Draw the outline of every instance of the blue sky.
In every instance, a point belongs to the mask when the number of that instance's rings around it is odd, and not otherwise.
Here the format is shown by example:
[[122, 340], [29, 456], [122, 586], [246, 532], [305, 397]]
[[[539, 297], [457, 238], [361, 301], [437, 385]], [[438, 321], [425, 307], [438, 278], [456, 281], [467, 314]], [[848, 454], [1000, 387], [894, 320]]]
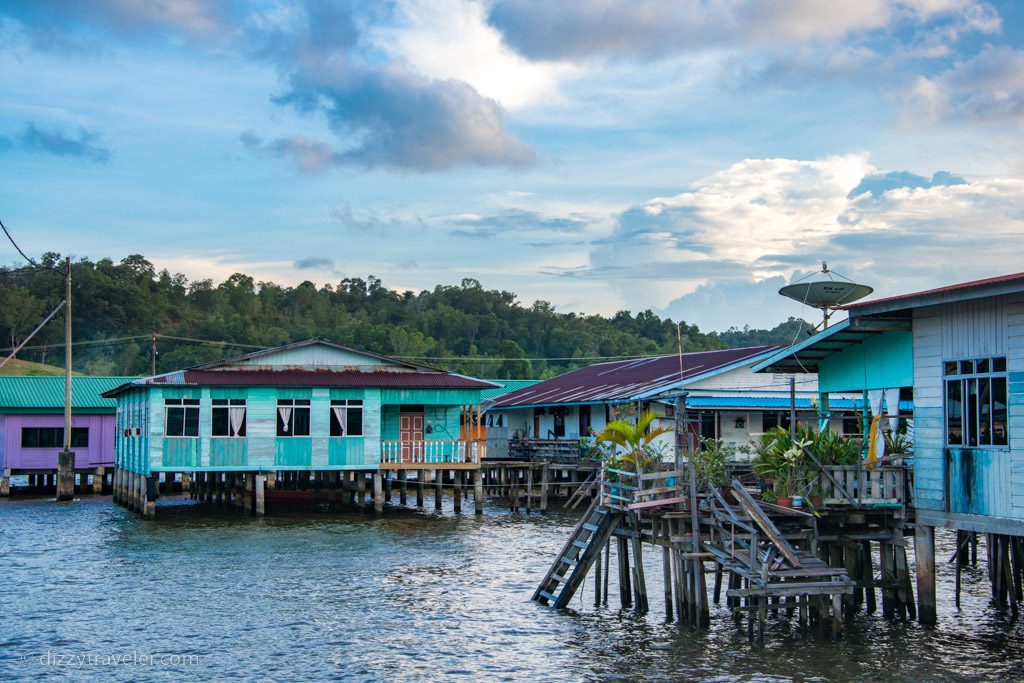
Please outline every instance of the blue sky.
[[[39, 0], [0, 5], [0, 217], [31, 253], [52, 250], [95, 258], [143, 253], [158, 266], [219, 282], [237, 270], [286, 284], [374, 274], [396, 289], [421, 289], [474, 276], [487, 287], [514, 290], [525, 304], [543, 298], [564, 311], [608, 313], [650, 308], [708, 329], [771, 325], [791, 315], [817, 316], [776, 295], [777, 288], [829, 261], [834, 269], [887, 295], [1019, 270], [1024, 244], [1024, 14], [1017, 4], [963, 0], [791, 0], [650, 1], [416, 0], [385, 2], [194, 0]], [[0, 256], [15, 262], [13, 249], [0, 248]]]

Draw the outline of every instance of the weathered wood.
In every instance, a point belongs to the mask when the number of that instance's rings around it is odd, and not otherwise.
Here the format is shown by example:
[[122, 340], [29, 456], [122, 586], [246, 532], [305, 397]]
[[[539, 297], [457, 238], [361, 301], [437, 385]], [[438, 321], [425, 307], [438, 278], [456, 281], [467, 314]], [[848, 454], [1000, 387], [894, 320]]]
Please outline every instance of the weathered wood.
[[256, 516], [264, 516], [266, 511], [265, 504], [265, 490], [266, 476], [260, 473], [255, 476], [255, 512]]
[[[918, 616], [919, 622], [923, 624], [934, 624], [937, 620], [937, 602], [935, 572], [934, 528], [926, 525], [916, 525], [915, 530], [915, 553], [917, 588], [919, 605]], [[957, 604], [959, 607], [959, 562], [957, 568]]]
[[777, 547], [789, 563], [798, 569], [801, 565], [794, 548], [789, 544], [775, 525], [763, 512], [747, 491], [738, 481], [734, 481], [732, 487], [734, 494], [746, 512]]
[[474, 501], [475, 515], [483, 515], [484, 499], [483, 473], [480, 469], [473, 471]]
[[383, 512], [384, 504], [383, 479], [381, 471], [379, 470], [373, 472], [372, 476], [373, 496], [373, 506], [375, 515], [381, 515]]

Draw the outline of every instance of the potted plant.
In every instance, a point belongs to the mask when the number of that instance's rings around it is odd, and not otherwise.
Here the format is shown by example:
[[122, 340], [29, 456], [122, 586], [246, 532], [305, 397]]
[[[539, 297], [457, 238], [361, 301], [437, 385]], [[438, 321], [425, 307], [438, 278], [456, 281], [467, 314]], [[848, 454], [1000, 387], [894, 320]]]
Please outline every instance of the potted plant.
[[[668, 427], [652, 426], [657, 417], [653, 410], [648, 410], [638, 416], [635, 423], [625, 420], [614, 420], [606, 424], [605, 428], [597, 435], [597, 443], [602, 445], [603, 459], [606, 469], [635, 472], [637, 476], [637, 485], [639, 485], [639, 475], [655, 471], [661, 461], [660, 453], [653, 444], [655, 438], [672, 430]], [[609, 480], [620, 481], [622, 476], [610, 471]], [[616, 490], [612, 490], [613, 495], [623, 495]]]
[[754, 444], [754, 449], [757, 454], [753, 462], [753, 469], [758, 476], [772, 484], [773, 494], [776, 504], [791, 507], [793, 495], [803, 487], [805, 477], [806, 461], [804, 449], [812, 444], [805, 429], [794, 442], [789, 432], [781, 428], [776, 427], [763, 434], [760, 440]]
[[706, 483], [709, 487], [721, 489], [723, 497], [730, 498], [731, 494], [727, 486], [727, 463], [735, 458], [737, 451], [736, 445], [727, 444], [721, 440], [702, 438], [695, 456], [694, 464], [698, 479]]

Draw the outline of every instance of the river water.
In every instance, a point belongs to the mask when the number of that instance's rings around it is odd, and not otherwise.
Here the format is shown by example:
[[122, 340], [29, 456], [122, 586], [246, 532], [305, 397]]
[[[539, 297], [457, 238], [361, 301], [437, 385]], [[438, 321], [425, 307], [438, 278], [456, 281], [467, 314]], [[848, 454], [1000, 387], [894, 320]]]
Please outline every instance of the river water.
[[177, 500], [162, 499], [156, 522], [145, 522], [104, 498], [87, 497], [70, 504], [23, 498], [0, 502], [0, 681], [50, 674], [76, 679], [127, 680], [265, 679], [302, 680], [331, 678], [357, 681], [488, 680], [763, 680], [1024, 680], [1024, 625], [989, 604], [982, 546], [978, 567], [966, 570], [964, 604], [958, 612], [952, 598], [951, 538], [940, 532], [939, 627], [932, 629], [860, 614], [836, 641], [825, 640], [784, 621], [770, 622], [763, 645], [751, 643], [722, 606], [712, 606], [712, 628], [702, 632], [666, 622], [660, 599], [660, 554], [646, 553], [652, 611], [644, 616], [618, 608], [614, 576], [609, 607], [595, 609], [590, 579], [573, 601], [573, 610], [560, 613], [530, 603], [531, 593], [576, 521], [578, 513], [513, 514], [494, 503], [481, 516], [451, 514], [450, 506], [440, 515], [390, 508], [382, 519], [360, 514], [294, 511], [257, 519]]

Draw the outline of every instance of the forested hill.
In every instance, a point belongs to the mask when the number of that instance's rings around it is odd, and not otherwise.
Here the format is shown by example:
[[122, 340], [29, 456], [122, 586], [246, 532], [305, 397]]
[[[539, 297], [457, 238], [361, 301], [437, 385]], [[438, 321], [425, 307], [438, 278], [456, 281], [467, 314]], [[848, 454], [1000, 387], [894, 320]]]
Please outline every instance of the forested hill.
[[[603, 358], [676, 352], [676, 323], [647, 311], [634, 314], [624, 311], [609, 317], [558, 312], [545, 300], [523, 305], [512, 292], [485, 289], [474, 279], [464, 279], [459, 287], [439, 285], [430, 291], [397, 293], [375, 278], [349, 278], [318, 288], [309, 281], [290, 288], [237, 273], [218, 285], [209, 280], [188, 281], [183, 275], [159, 271], [141, 255], [130, 256], [121, 261], [80, 259], [72, 264], [74, 335], [76, 346], [74, 368], [89, 374], [142, 374], [150, 372], [150, 340], [120, 338], [159, 333], [157, 371], [167, 371], [249, 351], [244, 345], [268, 347], [317, 336], [383, 354], [409, 358], [477, 376], [501, 378], [547, 377]], [[64, 297], [61, 255], [47, 253], [40, 260], [41, 269], [0, 268], [0, 343], [14, 346]], [[702, 333], [696, 326], [681, 323], [684, 352], [765, 343], [791, 343], [805, 323], [792, 318], [771, 330], [733, 329], [725, 333]], [[18, 355], [21, 359], [61, 364], [63, 355], [60, 347], [29, 350], [33, 345], [62, 343], [64, 326], [56, 318]], [[231, 342], [232, 346], [168, 339], [164, 337]]]

